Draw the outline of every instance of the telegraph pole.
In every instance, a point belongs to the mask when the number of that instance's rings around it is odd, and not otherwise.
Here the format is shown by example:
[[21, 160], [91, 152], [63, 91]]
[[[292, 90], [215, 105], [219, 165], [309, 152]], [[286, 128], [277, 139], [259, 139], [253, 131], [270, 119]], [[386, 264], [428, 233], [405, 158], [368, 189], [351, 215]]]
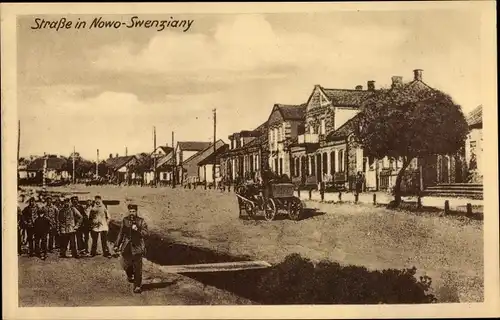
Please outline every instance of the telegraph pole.
[[43, 178], [42, 185], [42, 189], [45, 193], [46, 189], [46, 182], [47, 164], [47, 159], [48, 157], [46, 153], [44, 153], [43, 171]]
[[20, 120], [18, 120], [18, 133], [17, 150], [17, 179], [18, 185], [19, 187], [20, 179], [19, 169], [20, 151], [20, 145], [21, 133]]
[[214, 123], [213, 128], [213, 145], [214, 159], [214, 163], [212, 167], [212, 175], [214, 187], [215, 190], [216, 186], [216, 110], [214, 107], [213, 112], [213, 119]]
[[157, 167], [156, 150], [156, 129], [154, 125], [153, 130], [153, 139], [154, 149], [153, 153], [154, 169], [154, 185], [156, 188], [157, 184]]
[[75, 145], [73, 149], [72, 162], [73, 169], [72, 171], [73, 183], [74, 185], [76, 181], [75, 170]]
[[172, 174], [171, 178], [172, 180], [172, 188], [175, 188], [176, 184], [176, 152], [174, 144], [174, 133], [172, 130], [172, 139], [173, 157]]
[[99, 166], [99, 149], [97, 149], [97, 154], [96, 169], [96, 179], [98, 179], [99, 175], [98, 164]]

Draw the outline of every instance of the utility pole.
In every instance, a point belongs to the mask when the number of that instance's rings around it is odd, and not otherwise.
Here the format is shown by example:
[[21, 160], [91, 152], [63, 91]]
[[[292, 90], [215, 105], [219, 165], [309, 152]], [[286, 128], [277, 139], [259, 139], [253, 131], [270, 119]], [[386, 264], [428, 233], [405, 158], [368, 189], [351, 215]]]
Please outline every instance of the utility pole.
[[46, 181], [47, 165], [47, 161], [48, 157], [46, 153], [44, 151], [43, 173], [42, 189], [45, 193], [46, 189]]
[[153, 141], [154, 147], [153, 156], [154, 166], [153, 164], [154, 170], [154, 185], [156, 188], [157, 184], [157, 167], [156, 150], [156, 129], [154, 125], [153, 130]]
[[99, 162], [99, 149], [97, 149], [97, 153], [96, 168], [96, 179], [100, 178], [99, 177], [99, 172], [98, 168]]
[[173, 157], [172, 173], [171, 177], [172, 181], [172, 188], [175, 188], [176, 184], [176, 151], [174, 143], [174, 133], [172, 130], [172, 139]]
[[212, 175], [214, 187], [215, 190], [216, 186], [216, 110], [214, 107], [213, 112], [213, 119], [214, 123], [213, 130], [213, 147], [214, 159], [214, 163], [212, 167]]
[[72, 159], [72, 163], [73, 169], [72, 167], [73, 171], [72, 169], [73, 184], [75, 184], [76, 180], [75, 171], [75, 145], [73, 149]]
[[18, 120], [18, 133], [17, 150], [17, 178], [18, 186], [20, 181], [19, 169], [20, 151], [20, 145], [21, 133], [20, 120]]

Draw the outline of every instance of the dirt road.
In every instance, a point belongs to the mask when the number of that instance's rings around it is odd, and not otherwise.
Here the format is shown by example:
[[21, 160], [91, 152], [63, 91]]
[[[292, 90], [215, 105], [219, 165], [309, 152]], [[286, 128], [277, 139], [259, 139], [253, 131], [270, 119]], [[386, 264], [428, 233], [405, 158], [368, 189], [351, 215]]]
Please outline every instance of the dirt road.
[[144, 278], [143, 291], [140, 295], [132, 293], [132, 284], [128, 283], [120, 266], [118, 258], [109, 260], [101, 256], [92, 258], [72, 259], [61, 259], [54, 254], [44, 261], [37, 258], [19, 257], [19, 307], [65, 307], [88, 306], [116, 306], [191, 305], [233, 305], [250, 304], [251, 302], [227, 292], [214, 288], [180, 275], [162, 273], [151, 263], [145, 263], [144, 268]]
[[139, 213], [148, 220], [152, 230], [164, 234], [177, 242], [233, 255], [243, 255], [274, 263], [280, 262], [287, 254], [296, 253], [314, 260], [326, 259], [344, 264], [358, 265], [373, 269], [416, 267], [419, 271], [432, 277], [436, 291], [452, 292], [455, 301], [483, 301], [483, 230], [482, 221], [468, 221], [432, 216], [421, 216], [363, 205], [306, 203], [319, 209], [317, 215], [301, 221], [280, 220], [271, 222], [239, 219], [236, 198], [233, 193], [199, 189], [195, 190], [163, 188], [119, 187], [91, 187], [79, 186], [71, 188], [72, 192], [89, 192], [79, 196], [83, 198], [99, 194], [110, 200], [120, 200], [120, 205], [110, 207], [112, 217], [119, 219], [126, 211], [126, 204], [132, 200], [140, 206]]

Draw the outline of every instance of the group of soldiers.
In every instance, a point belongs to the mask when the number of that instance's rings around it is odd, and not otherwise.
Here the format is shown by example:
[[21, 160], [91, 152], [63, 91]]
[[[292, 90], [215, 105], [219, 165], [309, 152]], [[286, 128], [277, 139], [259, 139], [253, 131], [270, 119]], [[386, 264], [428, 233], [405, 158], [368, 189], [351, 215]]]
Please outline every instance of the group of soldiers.
[[[44, 261], [49, 253], [59, 249], [60, 258], [69, 258], [66, 254], [69, 245], [72, 259], [84, 256], [97, 256], [97, 243], [100, 237], [102, 248], [102, 253], [105, 257], [112, 258], [107, 241], [108, 226], [110, 218], [109, 213], [100, 196], [95, 196], [94, 200], [88, 200], [85, 205], [81, 205], [77, 196], [67, 197], [53, 197], [49, 195], [38, 199], [30, 197], [27, 205], [23, 210], [18, 205], [18, 255], [23, 253], [22, 243], [26, 243], [27, 253], [30, 257], [38, 256]], [[89, 240], [92, 239], [92, 244], [89, 248]]]
[[[87, 200], [83, 206], [77, 196], [59, 198], [50, 196], [30, 197], [27, 206], [23, 209], [18, 205], [18, 254], [21, 255], [23, 241], [27, 244], [27, 254], [31, 257], [37, 256], [45, 260], [48, 253], [58, 250], [60, 258], [68, 258], [93, 257], [97, 255], [97, 244], [100, 237], [103, 256], [109, 258], [121, 254], [121, 263], [129, 282], [134, 284], [133, 293], [140, 293], [142, 289], [142, 259], [146, 251], [145, 239], [148, 235], [148, 226], [144, 219], [138, 216], [138, 206], [134, 204], [128, 204], [128, 214], [123, 219], [117, 239], [112, 249], [116, 254], [112, 255], [108, 246], [108, 236], [110, 217], [109, 212], [100, 195], [96, 195], [93, 200]], [[71, 251], [71, 256], [66, 255], [68, 245]], [[91, 239], [92, 243], [89, 252], [89, 243]]]

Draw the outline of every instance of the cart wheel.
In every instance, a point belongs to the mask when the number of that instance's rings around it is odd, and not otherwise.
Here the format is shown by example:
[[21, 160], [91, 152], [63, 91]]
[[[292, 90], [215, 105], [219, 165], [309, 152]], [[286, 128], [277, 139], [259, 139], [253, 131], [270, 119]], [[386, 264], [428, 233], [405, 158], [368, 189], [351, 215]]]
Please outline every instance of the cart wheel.
[[268, 199], [264, 205], [264, 216], [267, 221], [271, 221], [274, 220], [275, 216], [276, 216], [277, 210], [275, 202], [273, 199]]
[[300, 220], [300, 217], [302, 209], [302, 203], [299, 201], [292, 201], [289, 203], [288, 210], [290, 219], [296, 221]]

